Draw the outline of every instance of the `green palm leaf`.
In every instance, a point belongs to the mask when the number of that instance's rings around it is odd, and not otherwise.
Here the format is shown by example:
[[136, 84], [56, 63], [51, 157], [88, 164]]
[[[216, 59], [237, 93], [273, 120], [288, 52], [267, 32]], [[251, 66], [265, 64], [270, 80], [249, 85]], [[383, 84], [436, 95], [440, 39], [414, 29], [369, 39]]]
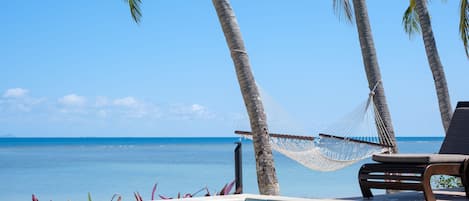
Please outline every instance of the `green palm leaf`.
[[339, 18], [340, 19], [344, 17], [345, 17], [346, 21], [351, 22], [353, 22], [352, 19], [353, 18], [352, 7], [349, 0], [333, 0], [333, 4], [334, 12]]
[[468, 45], [469, 37], [469, 7], [468, 0], [461, 0], [460, 9], [460, 22], [459, 27], [460, 35], [464, 45], [466, 55], [469, 59], [469, 43]]
[[421, 32], [418, 15], [415, 9], [416, 3], [415, 5], [415, 0], [410, 0], [410, 4], [409, 6], [404, 13], [403, 20], [402, 18], [402, 23], [404, 27], [405, 32], [411, 37], [412, 35], [417, 33], [418, 34]]
[[125, 0], [128, 1], [129, 6], [131, 15], [133, 19], [136, 23], [140, 23], [140, 22], [142, 15], [140, 7], [141, 2], [142, 4], [141, 0]]

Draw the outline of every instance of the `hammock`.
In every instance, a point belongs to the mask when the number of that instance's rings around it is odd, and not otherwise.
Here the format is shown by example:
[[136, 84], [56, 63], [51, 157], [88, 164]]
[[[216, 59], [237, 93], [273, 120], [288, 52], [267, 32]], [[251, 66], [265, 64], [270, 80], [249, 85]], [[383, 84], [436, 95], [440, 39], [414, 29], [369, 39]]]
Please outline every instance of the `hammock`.
[[[314, 170], [323, 171], [334, 171], [346, 167], [375, 154], [388, 152], [392, 146], [392, 142], [382, 120], [375, 107], [373, 100], [373, 92], [371, 92], [367, 100], [325, 133], [320, 133], [317, 137], [270, 133], [270, 142], [272, 149], [277, 151], [306, 167]], [[235, 133], [243, 136], [252, 140], [252, 133], [245, 131], [235, 131]], [[331, 133], [340, 133], [342, 136], [334, 135]], [[360, 136], [357, 133], [363, 134], [368, 133], [368, 135]]]

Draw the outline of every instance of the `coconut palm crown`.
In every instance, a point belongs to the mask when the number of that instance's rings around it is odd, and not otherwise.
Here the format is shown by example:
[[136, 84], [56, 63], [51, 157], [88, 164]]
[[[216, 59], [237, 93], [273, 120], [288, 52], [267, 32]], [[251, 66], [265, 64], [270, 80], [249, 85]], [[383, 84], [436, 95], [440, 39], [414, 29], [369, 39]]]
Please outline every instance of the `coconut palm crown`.
[[[467, 57], [469, 60], [469, 0], [461, 0], [460, 2], [459, 13], [460, 17], [459, 18], [459, 31], [460, 37], [463, 43], [464, 49]], [[409, 5], [404, 14], [402, 21], [404, 28], [405, 32], [409, 34], [409, 38], [414, 34], [420, 34], [421, 32], [419, 18], [419, 16], [415, 9], [416, 8], [416, 4], [415, 0], [409, 0]]]

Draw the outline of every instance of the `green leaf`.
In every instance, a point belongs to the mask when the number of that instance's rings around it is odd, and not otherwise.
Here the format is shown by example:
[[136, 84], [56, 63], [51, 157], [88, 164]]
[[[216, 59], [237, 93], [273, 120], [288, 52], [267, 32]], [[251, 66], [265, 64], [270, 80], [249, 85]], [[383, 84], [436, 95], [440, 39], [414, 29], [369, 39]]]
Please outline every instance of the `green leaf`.
[[469, 5], [468, 0], [461, 0], [460, 7], [460, 17], [459, 28], [460, 36], [464, 46], [466, 55], [469, 59], [469, 43], [468, 45], [469, 37]]
[[88, 192], [88, 201], [92, 201], [90, 192]]
[[411, 38], [413, 34], [417, 34], [421, 33], [421, 31], [418, 14], [417, 13], [415, 9], [416, 3], [415, 5], [415, 0], [410, 0], [410, 4], [409, 6], [404, 13], [403, 20], [402, 18], [402, 22], [404, 29], [404, 30], [409, 36], [409, 38]]
[[338, 19], [345, 18], [346, 20], [346, 21], [351, 23], [353, 22], [352, 19], [353, 18], [352, 7], [349, 0], [333, 0], [333, 5], [334, 13], [340, 18]]
[[130, 12], [133, 19], [136, 23], [140, 23], [142, 15], [140, 7], [141, 3], [142, 3], [141, 0], [127, 0], [129, 5]]

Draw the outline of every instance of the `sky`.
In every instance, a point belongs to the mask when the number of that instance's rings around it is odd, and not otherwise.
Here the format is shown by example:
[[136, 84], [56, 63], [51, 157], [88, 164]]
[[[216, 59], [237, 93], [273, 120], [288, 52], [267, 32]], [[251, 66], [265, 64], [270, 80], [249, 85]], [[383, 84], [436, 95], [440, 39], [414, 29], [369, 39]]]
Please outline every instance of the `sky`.
[[[87, 2], [50, 0], [40, 1], [4, 1], [0, 15], [0, 81], [0, 136], [37, 137], [68, 137], [87, 136], [114, 137], [211, 136], [234, 137], [233, 130], [246, 128], [246, 114], [230, 55], [211, 0], [184, 1], [159, 0], [143, 1], [142, 8], [143, 16], [141, 24], [137, 25], [132, 21], [126, 3], [121, 0], [104, 0]], [[231, 0], [242, 32], [256, 81], [262, 89], [290, 119], [292, 128], [301, 128], [309, 135], [341, 118], [368, 97], [368, 89], [355, 25], [337, 17], [333, 12], [332, 1], [299, 0], [295, 1]], [[397, 136], [444, 136], [433, 80], [426, 57], [421, 35], [410, 37], [402, 29], [402, 16], [409, 1], [368, 0], [367, 3], [371, 26], [386, 95], [395, 131]], [[445, 2], [432, 1], [429, 6], [434, 34], [448, 83], [453, 109], [458, 101], [469, 100], [468, 63], [458, 32], [458, 0]]]

